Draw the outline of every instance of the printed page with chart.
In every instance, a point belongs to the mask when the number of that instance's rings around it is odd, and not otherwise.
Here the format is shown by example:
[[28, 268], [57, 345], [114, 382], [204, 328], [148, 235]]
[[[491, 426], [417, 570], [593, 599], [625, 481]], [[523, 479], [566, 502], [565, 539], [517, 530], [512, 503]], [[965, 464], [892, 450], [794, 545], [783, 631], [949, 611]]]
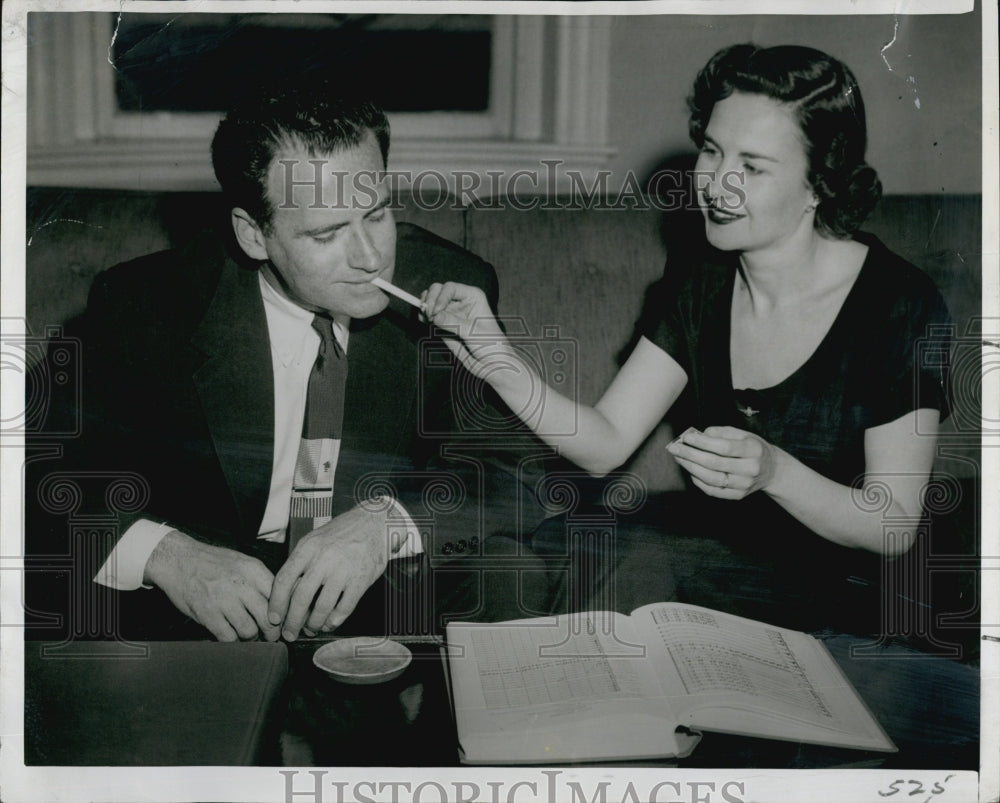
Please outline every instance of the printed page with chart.
[[809, 635], [689, 605], [662, 602], [640, 608], [628, 616], [603, 611], [490, 624], [451, 623], [447, 628], [448, 662], [462, 762], [504, 764], [607, 761], [681, 757], [691, 754], [704, 730], [882, 751], [896, 750], [822, 644]]
[[897, 750], [822, 643], [810, 635], [695, 606], [673, 603], [647, 605], [634, 611], [630, 617], [650, 650], [650, 661], [686, 725], [695, 729], [889, 752]]

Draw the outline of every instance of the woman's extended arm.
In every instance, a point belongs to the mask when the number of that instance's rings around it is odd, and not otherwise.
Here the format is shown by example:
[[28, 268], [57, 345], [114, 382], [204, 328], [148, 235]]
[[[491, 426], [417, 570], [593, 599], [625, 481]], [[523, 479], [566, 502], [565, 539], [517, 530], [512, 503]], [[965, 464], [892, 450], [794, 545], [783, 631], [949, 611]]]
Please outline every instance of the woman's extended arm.
[[540, 438], [567, 458], [595, 476], [603, 475], [621, 465], [635, 450], [663, 417], [685, 386], [688, 378], [680, 365], [664, 351], [643, 337], [595, 407], [584, 406], [551, 389], [531, 366], [530, 362], [509, 343], [493, 317], [485, 298], [477, 288], [449, 282], [443, 285], [435, 284], [424, 294], [424, 313], [431, 322], [458, 336], [446, 340], [467, 370], [490, 384], [507, 404]]
[[890, 543], [885, 540], [884, 520], [895, 517], [917, 521], [921, 515], [923, 492], [929, 478], [935, 451], [939, 411], [923, 407], [865, 432], [865, 477], [861, 488], [852, 488], [828, 479], [780, 449], [747, 432], [729, 427], [709, 427], [702, 433], [690, 431], [668, 448], [682, 466], [691, 473], [693, 483], [707, 493], [721, 498], [738, 499], [760, 489], [811, 530], [835, 543], [886, 555], [900, 555], [911, 547], [914, 535], [903, 527], [891, 528], [900, 535]]

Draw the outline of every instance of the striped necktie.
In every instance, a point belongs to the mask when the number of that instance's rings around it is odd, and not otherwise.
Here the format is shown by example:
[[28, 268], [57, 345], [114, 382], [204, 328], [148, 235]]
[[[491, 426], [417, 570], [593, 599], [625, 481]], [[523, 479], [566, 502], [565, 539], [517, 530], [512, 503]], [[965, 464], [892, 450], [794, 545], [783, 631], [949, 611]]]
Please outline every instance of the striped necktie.
[[309, 378], [303, 428], [293, 481], [288, 534], [288, 542], [290, 551], [300, 538], [331, 519], [333, 484], [341, 440], [347, 368], [347, 360], [333, 333], [332, 319], [315, 314], [311, 324], [320, 336], [320, 346]]

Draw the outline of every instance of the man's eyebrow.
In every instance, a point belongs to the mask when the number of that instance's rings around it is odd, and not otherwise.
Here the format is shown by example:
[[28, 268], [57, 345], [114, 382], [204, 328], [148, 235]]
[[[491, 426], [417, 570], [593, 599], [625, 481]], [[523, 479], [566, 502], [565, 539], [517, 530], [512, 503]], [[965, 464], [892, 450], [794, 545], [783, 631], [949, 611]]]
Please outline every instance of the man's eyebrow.
[[366, 212], [366, 216], [370, 215], [386, 207], [391, 203], [391, 199], [389, 195], [385, 194], [371, 209]]
[[343, 222], [325, 225], [311, 229], [302, 229], [297, 232], [298, 236], [315, 236], [334, 232], [349, 225], [349, 221], [345, 221]]
[[[297, 232], [297, 236], [317, 236], [331, 233], [350, 225], [350, 221], [342, 221], [342, 222], [325, 225], [311, 229], [302, 229]], [[391, 198], [387, 194], [365, 212], [365, 218], [388, 206], [391, 202]]]

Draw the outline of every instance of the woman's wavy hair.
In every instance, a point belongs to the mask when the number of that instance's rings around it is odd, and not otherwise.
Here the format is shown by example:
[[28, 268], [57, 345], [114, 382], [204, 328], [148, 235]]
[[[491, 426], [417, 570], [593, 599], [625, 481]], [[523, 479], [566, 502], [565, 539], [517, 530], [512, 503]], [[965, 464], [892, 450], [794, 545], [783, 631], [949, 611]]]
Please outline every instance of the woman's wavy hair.
[[267, 195], [267, 175], [273, 161], [284, 150], [300, 147], [316, 158], [361, 144], [369, 133], [375, 136], [385, 165], [389, 151], [390, 127], [384, 111], [372, 102], [342, 94], [342, 88], [323, 76], [304, 76], [300, 79], [277, 82], [270, 86], [258, 87], [231, 108], [216, 130], [211, 149], [215, 174], [231, 205], [242, 208], [267, 232], [270, 226], [274, 209]]
[[876, 171], [864, 161], [867, 137], [864, 106], [859, 87], [852, 73], [843, 63], [820, 51], [802, 46], [782, 46], [764, 49], [751, 44], [739, 44], [718, 51], [697, 76], [688, 104], [690, 112], [689, 133], [695, 144], [702, 148], [706, 128], [715, 104], [735, 92], [762, 95], [786, 105], [793, 113], [802, 132], [809, 166], [807, 179], [819, 202], [815, 218], [815, 228], [837, 238], [849, 238], [855, 233], [881, 197], [882, 186]]

